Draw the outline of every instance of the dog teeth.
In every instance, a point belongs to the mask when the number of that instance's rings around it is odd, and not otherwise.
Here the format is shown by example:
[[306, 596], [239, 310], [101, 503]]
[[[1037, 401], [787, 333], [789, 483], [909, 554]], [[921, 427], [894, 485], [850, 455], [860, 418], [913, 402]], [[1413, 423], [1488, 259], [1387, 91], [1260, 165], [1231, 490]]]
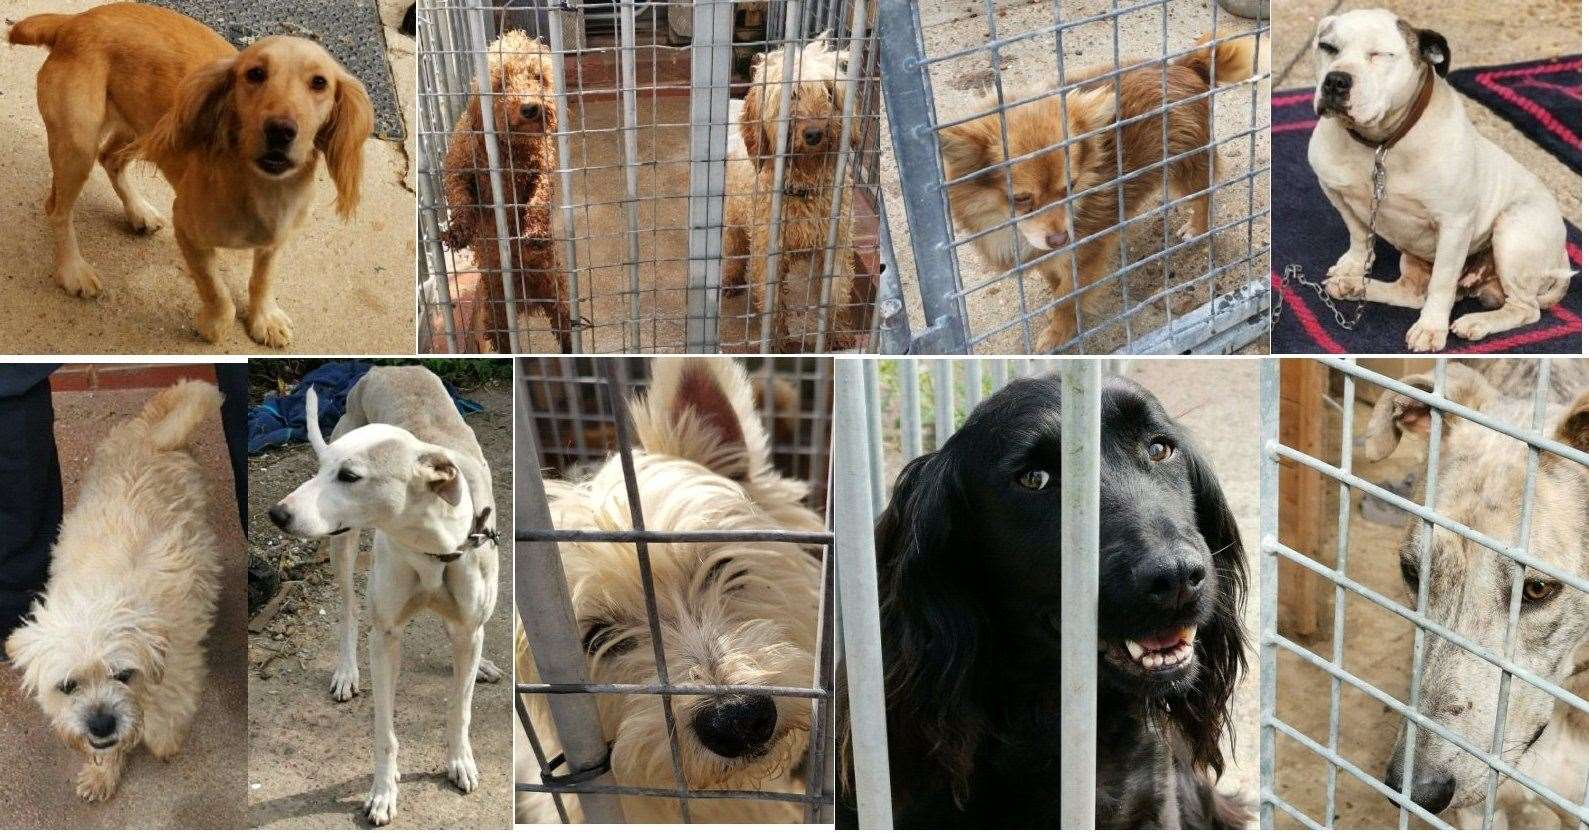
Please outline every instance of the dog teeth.
[[1189, 659], [1194, 649], [1191, 639], [1196, 629], [1188, 627], [1181, 630], [1181, 641], [1172, 649], [1149, 651], [1137, 642], [1125, 639], [1125, 646], [1133, 661], [1147, 670], [1156, 670], [1162, 668], [1178, 666]]
[[1145, 649], [1139, 643], [1126, 639], [1125, 644], [1129, 654], [1134, 662], [1142, 662], [1144, 657]]

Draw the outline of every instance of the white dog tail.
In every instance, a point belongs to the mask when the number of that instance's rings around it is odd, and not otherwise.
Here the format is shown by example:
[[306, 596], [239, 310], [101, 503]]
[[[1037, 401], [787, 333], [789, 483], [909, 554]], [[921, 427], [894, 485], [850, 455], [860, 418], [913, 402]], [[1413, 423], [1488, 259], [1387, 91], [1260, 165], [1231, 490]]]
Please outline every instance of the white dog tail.
[[306, 431], [312, 448], [318, 458], [323, 454], [326, 446], [319, 423], [318, 398], [314, 386], [310, 383], [306, 394], [305, 407]]
[[633, 404], [632, 411], [640, 443], [647, 451], [690, 459], [729, 478], [743, 481], [764, 475], [770, 464], [766, 431], [755, 409], [753, 388], [743, 368], [734, 359], [713, 357], [664, 357], [656, 359], [648, 393]]
[[174, 450], [186, 446], [194, 430], [206, 418], [218, 410], [223, 398], [215, 384], [196, 380], [184, 380], [160, 391], [145, 406], [139, 418], [147, 424], [149, 440], [158, 451]]

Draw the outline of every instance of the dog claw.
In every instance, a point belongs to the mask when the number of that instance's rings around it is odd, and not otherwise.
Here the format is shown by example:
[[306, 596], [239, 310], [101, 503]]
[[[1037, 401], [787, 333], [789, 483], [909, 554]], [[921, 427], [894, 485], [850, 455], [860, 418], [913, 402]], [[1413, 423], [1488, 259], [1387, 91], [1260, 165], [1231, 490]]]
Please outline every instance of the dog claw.
[[1448, 329], [1444, 326], [1435, 326], [1419, 321], [1407, 332], [1406, 343], [1409, 349], [1415, 352], [1434, 352], [1442, 350], [1445, 346]]
[[1459, 318], [1451, 327], [1451, 332], [1461, 338], [1471, 341], [1479, 341], [1491, 334], [1491, 331], [1483, 317], [1484, 313], [1470, 313]]
[[349, 671], [339, 668], [334, 672], [330, 689], [332, 699], [337, 702], [345, 702], [357, 696], [360, 691], [360, 681], [359, 674], [356, 668]]
[[76, 792], [83, 799], [90, 802], [106, 801], [114, 795], [117, 787], [117, 781], [105, 767], [94, 764], [87, 764], [80, 770], [76, 783]]
[[490, 683], [498, 683], [503, 677], [502, 670], [488, 659], [482, 658], [477, 668], [476, 680], [479, 682]]
[[89, 299], [97, 297], [101, 291], [101, 283], [92, 267], [81, 259], [58, 267], [56, 274], [56, 282], [71, 296]]
[[264, 305], [250, 316], [248, 330], [252, 340], [270, 347], [279, 348], [287, 346], [292, 338], [292, 321], [286, 313], [273, 303]]
[[166, 219], [160, 214], [151, 208], [136, 212], [129, 212], [127, 218], [131, 229], [135, 234], [146, 235], [155, 233], [166, 227]]
[[448, 776], [450, 781], [464, 794], [472, 793], [478, 786], [478, 772], [476, 764], [471, 754], [453, 756], [448, 765]]
[[363, 806], [363, 813], [373, 826], [385, 826], [391, 823], [395, 815], [397, 804], [397, 791], [394, 787], [383, 789], [373, 787]]
[[1328, 278], [1325, 282], [1324, 287], [1328, 295], [1335, 300], [1362, 300], [1366, 294], [1366, 281], [1361, 276], [1353, 275], [1343, 275]]

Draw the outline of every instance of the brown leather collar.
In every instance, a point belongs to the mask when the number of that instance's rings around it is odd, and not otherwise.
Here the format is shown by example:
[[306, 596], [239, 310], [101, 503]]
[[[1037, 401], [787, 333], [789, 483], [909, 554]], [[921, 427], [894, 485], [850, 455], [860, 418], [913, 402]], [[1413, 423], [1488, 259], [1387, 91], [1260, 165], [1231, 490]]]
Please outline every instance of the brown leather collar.
[[1375, 141], [1365, 138], [1354, 129], [1347, 128], [1348, 134], [1359, 143], [1376, 150], [1383, 146], [1387, 151], [1401, 140], [1416, 124], [1422, 116], [1431, 100], [1434, 87], [1435, 73], [1426, 65], [1423, 75], [1423, 80], [1417, 95], [1407, 116], [1397, 128], [1383, 141]]

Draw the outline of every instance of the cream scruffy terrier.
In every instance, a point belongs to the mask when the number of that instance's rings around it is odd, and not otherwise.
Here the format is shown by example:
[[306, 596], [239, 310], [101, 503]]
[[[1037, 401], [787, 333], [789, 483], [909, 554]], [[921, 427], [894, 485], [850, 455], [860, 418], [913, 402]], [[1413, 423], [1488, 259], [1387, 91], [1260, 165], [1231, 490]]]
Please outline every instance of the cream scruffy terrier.
[[128, 755], [140, 742], [160, 761], [173, 757], [182, 746], [206, 679], [203, 642], [215, 616], [220, 569], [217, 539], [205, 521], [208, 486], [186, 446], [197, 426], [220, 407], [221, 395], [213, 384], [185, 380], [154, 395], [139, 416], [115, 426], [96, 450], [76, 505], [66, 516], [55, 546], [46, 591], [5, 647], [22, 674], [22, 685], [45, 712], [61, 739], [87, 756], [75, 789], [87, 801], [103, 801], [115, 794]]
[[[653, 530], [759, 530], [824, 531], [823, 519], [804, 505], [807, 485], [779, 475], [770, 463], [766, 430], [756, 415], [751, 384], [739, 364], [729, 359], [656, 359], [650, 391], [631, 405], [639, 445], [633, 458], [646, 528]], [[651, 544], [649, 551], [661, 637], [670, 685], [813, 687], [817, 662], [821, 553], [785, 541]], [[804, 792], [812, 706], [811, 699], [736, 692], [711, 695], [674, 695], [671, 700], [683, 773], [689, 789]], [[655, 685], [660, 681], [639, 566], [633, 545], [574, 541], [559, 545], [577, 624], [594, 682]], [[677, 785], [661, 697], [655, 694], [597, 695], [600, 726], [610, 747], [613, 778], [620, 785], [671, 789]], [[545, 485], [552, 519], [557, 529], [621, 531], [633, 529], [621, 464], [615, 456], [584, 482], [550, 481]], [[801, 805], [782, 801], [692, 798], [691, 821], [716, 823], [801, 822]], [[628, 822], [678, 822], [680, 802], [669, 797], [626, 796], [621, 804]], [[560, 750], [546, 697], [528, 697], [533, 726], [551, 756]], [[548, 795], [520, 793], [519, 822], [557, 820]], [[537, 679], [534, 660], [521, 634], [517, 659], [520, 680]], [[520, 743], [518, 781], [539, 782], [538, 768]], [[578, 801], [564, 801], [579, 818]]]

